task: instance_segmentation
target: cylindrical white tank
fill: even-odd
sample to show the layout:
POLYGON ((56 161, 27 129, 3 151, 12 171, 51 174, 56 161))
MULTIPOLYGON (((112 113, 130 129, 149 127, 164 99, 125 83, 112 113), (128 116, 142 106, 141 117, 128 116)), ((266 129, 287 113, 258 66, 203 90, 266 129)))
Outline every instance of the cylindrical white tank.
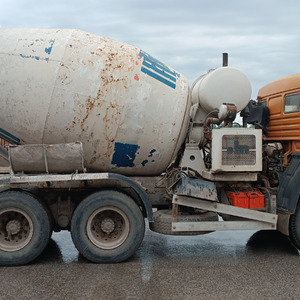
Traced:
POLYGON ((245 108, 249 101, 251 96, 251 85, 249 80, 243 72, 231 67, 224 67, 215 69, 200 77, 193 85, 191 93, 192 97, 192 104, 199 104, 207 112, 217 109, 224 103, 228 103, 235 104, 238 112, 245 108))
POLYGON ((157 175, 164 171, 175 156, 186 136, 188 126, 190 105, 188 82, 183 76, 143 51, 133 46, 77 30, 57 29, 0 29, 0 137, 4 136, 10 140, 24 144, 55 144, 82 141, 85 155, 85 165, 89 172, 115 172, 131 175, 157 175))

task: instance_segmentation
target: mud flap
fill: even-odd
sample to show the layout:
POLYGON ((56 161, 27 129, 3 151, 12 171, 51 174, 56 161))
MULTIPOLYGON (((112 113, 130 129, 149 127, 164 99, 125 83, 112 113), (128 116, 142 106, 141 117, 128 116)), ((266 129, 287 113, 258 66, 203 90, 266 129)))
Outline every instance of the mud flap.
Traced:
POLYGON ((299 198, 300 190, 300 184, 299 186, 300 178, 300 153, 293 153, 291 161, 289 165, 284 172, 279 175, 279 181, 280 181, 277 199, 277 209, 282 212, 293 213, 295 212, 296 206, 299 198))

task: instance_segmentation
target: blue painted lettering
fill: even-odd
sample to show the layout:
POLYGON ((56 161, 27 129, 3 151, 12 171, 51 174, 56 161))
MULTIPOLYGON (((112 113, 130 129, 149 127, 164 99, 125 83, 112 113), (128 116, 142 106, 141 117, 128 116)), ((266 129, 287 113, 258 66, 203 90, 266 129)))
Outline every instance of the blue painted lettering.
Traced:
POLYGON ((141 163, 143 167, 148 163, 148 160, 145 160, 141 163))
POLYGON ((137 151, 140 147, 138 145, 130 144, 118 143, 117 141, 114 146, 114 152, 111 164, 118 166, 116 167, 134 167, 134 161, 136 157, 137 151))
POLYGON ((50 40, 49 43, 50 43, 50 47, 46 48, 45 47, 45 52, 50 55, 52 50, 53 45, 55 41, 54 40, 50 40))
POLYGON ((25 58, 29 58, 37 60, 43 60, 47 62, 49 62, 49 58, 41 58, 38 56, 26 55, 20 54, 20 57, 25 58))
POLYGON ((140 51, 139 56, 143 58, 143 61, 141 71, 146 74, 161 82, 174 89, 176 88, 176 79, 181 75, 176 72, 171 70, 165 65, 145 52, 141 50, 140 51))
POLYGON ((154 155, 152 154, 156 152, 156 150, 154 149, 150 151, 150 155, 147 157, 152 157, 154 155))
POLYGON ((16 137, 10 133, 1 128, 0 129, 0 138, 1 138, 7 141, 12 144, 18 144, 16 145, 20 144, 20 139, 16 137))

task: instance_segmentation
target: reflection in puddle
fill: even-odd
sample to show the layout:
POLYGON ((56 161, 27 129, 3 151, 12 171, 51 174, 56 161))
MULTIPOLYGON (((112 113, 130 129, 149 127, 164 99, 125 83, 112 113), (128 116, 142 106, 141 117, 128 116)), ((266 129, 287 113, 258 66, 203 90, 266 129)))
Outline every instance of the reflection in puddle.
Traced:
POLYGON ((142 260, 141 261, 141 277, 143 282, 146 283, 150 281, 152 275, 154 259, 154 255, 152 255, 151 246, 150 247, 146 247, 145 251, 143 254, 144 256, 142 260))
MULTIPOLYGON (((250 256, 262 253, 290 255, 299 255, 299 252, 292 245, 287 237, 276 231, 239 231, 215 232, 207 235, 182 237, 163 235, 146 230, 145 238, 141 246, 131 260, 140 261, 140 274, 143 282, 146 283, 151 281, 153 269, 158 259, 165 260, 169 258, 176 264, 180 260, 184 259, 188 263, 193 264, 196 260, 202 264, 212 260, 216 265, 225 259, 227 265, 232 264, 236 264, 250 256)), ((57 233, 53 233, 52 238, 42 257, 43 260, 50 261, 61 261, 67 264, 82 262, 87 262, 78 252, 73 243, 71 235, 68 231, 64 231, 57 233)))
POLYGON ((52 235, 52 239, 56 242, 60 249, 61 255, 63 262, 68 263, 77 262, 79 254, 73 243, 70 232, 66 231, 62 231, 57 233, 54 232, 52 235))

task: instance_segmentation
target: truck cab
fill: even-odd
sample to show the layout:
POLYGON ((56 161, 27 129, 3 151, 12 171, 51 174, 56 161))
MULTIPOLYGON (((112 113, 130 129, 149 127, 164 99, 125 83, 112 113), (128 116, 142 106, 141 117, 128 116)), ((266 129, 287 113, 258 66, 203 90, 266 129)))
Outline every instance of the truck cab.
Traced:
POLYGON ((276 194, 276 209, 278 216, 277 230, 289 236, 294 245, 299 249, 300 243, 299 233, 300 211, 299 197, 300 193, 299 183, 300 177, 300 78, 300 74, 295 74, 278 79, 264 86, 258 91, 257 102, 248 105, 249 114, 246 118, 247 122, 263 129, 264 133, 263 144, 264 142, 263 168, 262 175, 267 177, 272 191, 276 194))
POLYGON ((300 74, 296 74, 279 79, 266 85, 259 90, 257 98, 259 103, 265 103, 269 110, 269 122, 267 127, 268 131, 268 134, 265 139, 267 141, 272 141, 281 142, 284 152, 284 161, 286 166, 292 153, 300 153, 300 74))

